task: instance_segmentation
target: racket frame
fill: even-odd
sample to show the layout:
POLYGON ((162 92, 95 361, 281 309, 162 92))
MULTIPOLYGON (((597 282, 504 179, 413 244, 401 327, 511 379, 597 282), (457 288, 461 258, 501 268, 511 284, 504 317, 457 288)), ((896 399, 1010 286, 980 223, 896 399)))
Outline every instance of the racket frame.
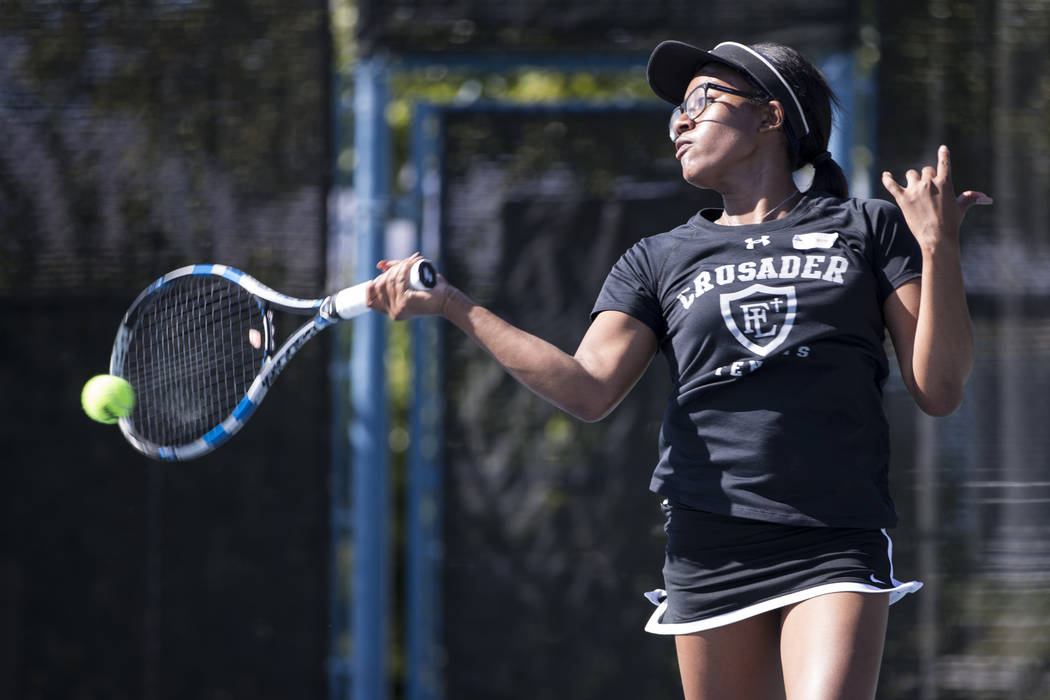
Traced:
MULTIPOLYGON (((270 323, 265 324, 267 336, 262 339, 264 354, 261 370, 230 414, 200 437, 188 443, 179 445, 158 445, 137 434, 130 417, 121 418, 118 422, 125 439, 142 454, 163 461, 182 461, 200 457, 218 448, 239 431, 254 413, 276 379, 293 356, 316 334, 339 321, 351 319, 368 311, 366 297, 368 282, 361 283, 320 299, 304 299, 286 295, 273 289, 251 276, 235 268, 219 264, 196 264, 175 269, 159 278, 138 295, 125 314, 118 329, 110 360, 110 373, 120 377, 133 333, 128 324, 144 301, 174 280, 189 276, 205 276, 220 277, 238 285, 253 296, 265 312, 274 309, 300 315, 314 314, 313 318, 299 327, 274 352, 270 323)), ((425 289, 435 286, 436 272, 428 261, 420 260, 412 268, 409 284, 416 289, 425 289)))

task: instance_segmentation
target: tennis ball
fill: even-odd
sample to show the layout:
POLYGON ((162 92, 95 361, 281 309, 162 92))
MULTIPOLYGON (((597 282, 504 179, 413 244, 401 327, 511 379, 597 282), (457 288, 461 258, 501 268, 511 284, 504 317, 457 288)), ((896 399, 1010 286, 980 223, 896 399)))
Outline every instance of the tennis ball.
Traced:
POLYGON ((135 395, 131 384, 121 377, 106 374, 94 376, 84 385, 81 396, 82 407, 87 415, 96 421, 107 424, 116 423, 120 418, 130 414, 135 404, 135 395))

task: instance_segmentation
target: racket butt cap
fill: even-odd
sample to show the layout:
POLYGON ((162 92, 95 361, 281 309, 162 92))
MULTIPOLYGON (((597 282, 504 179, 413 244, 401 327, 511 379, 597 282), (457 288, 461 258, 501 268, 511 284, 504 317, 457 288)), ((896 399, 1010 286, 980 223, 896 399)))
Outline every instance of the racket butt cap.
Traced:
POLYGON ((436 284, 437 280, 437 273, 435 268, 429 260, 423 259, 414 263, 410 271, 409 283, 412 288, 418 290, 425 290, 433 288, 436 284))

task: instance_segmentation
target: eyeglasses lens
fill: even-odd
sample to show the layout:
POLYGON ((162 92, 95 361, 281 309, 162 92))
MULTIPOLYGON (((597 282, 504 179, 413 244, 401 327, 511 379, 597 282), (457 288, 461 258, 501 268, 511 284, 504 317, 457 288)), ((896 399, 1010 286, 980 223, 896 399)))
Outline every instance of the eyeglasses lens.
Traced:
POLYGON ((677 134, 675 126, 676 122, 683 113, 681 106, 673 108, 669 122, 669 135, 672 142, 676 140, 677 134))
POLYGON ((675 125, 678 119, 684 114, 691 120, 695 120, 705 108, 707 103, 707 84, 698 87, 688 94, 684 102, 679 106, 673 109, 669 124, 669 135, 672 142, 676 140, 678 134, 675 125))

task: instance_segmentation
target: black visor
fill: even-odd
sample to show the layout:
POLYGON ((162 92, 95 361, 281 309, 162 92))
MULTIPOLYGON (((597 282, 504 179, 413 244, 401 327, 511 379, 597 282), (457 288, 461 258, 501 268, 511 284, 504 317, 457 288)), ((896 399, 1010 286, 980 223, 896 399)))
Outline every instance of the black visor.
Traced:
POLYGON ((686 88, 702 66, 711 63, 721 64, 740 73, 783 105, 787 121, 794 136, 800 139, 809 133, 809 127, 800 103, 794 91, 773 64, 764 56, 753 48, 734 42, 721 43, 709 52, 679 41, 666 41, 659 44, 651 54, 647 69, 647 76, 650 87, 657 96, 676 106, 684 100, 686 88))

